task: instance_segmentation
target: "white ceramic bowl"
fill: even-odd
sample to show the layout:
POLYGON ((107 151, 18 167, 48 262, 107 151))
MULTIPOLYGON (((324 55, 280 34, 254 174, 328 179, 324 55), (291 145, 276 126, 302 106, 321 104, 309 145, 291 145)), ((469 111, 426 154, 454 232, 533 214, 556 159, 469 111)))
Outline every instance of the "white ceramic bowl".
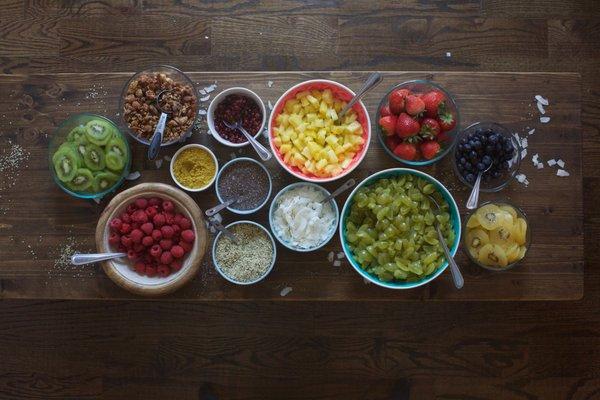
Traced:
POLYGON ((253 136, 256 138, 263 132, 266 122, 267 115, 265 106, 262 100, 255 92, 243 87, 232 87, 221 92, 216 96, 214 97, 209 106, 207 112, 207 122, 211 135, 219 142, 224 145, 237 148, 246 146, 250 143, 248 141, 241 143, 233 143, 223 138, 217 131, 214 124, 214 112, 218 104, 223 101, 225 97, 231 94, 241 94, 254 99, 260 108, 262 115, 262 121, 259 131, 253 136))
POLYGON ((219 166, 218 161, 214 153, 210 149, 205 146, 198 144, 189 144, 180 148, 173 156, 170 162, 170 173, 173 180, 179 187, 187 191, 194 192, 200 192, 205 190, 211 186, 215 180, 219 170, 219 166), (190 148, 199 148, 205 150, 210 155, 213 160, 215 164, 215 173, 211 180, 204 186, 200 188, 190 188, 185 186, 178 181, 173 171, 175 160, 179 156, 181 152, 190 148))
POLYGON ((281 154, 273 142, 274 136, 273 134, 274 122, 276 118, 281 112, 287 100, 295 96, 298 92, 315 89, 322 90, 327 88, 331 89, 335 97, 348 101, 356 94, 353 91, 344 85, 334 81, 321 79, 316 79, 302 82, 288 89, 276 102, 270 115, 268 127, 269 142, 273 155, 281 166, 292 175, 302 180, 310 182, 319 183, 334 181, 344 177, 353 171, 360 163, 364 159, 369 147, 371 136, 371 126, 369 114, 363 102, 359 101, 354 104, 353 110, 357 112, 359 121, 363 128, 363 133, 364 143, 362 148, 355 156, 350 165, 340 174, 336 176, 323 178, 305 175, 297 167, 293 167, 285 163, 281 154))
POLYGON ((310 252, 315 251, 323 247, 332 239, 336 232, 339 220, 339 209, 335 200, 333 199, 329 201, 335 215, 334 222, 330 227, 326 238, 316 246, 307 248, 299 247, 287 241, 281 236, 281 232, 277 229, 274 220, 274 216, 278 206, 280 197, 287 192, 298 187, 311 187, 321 192, 327 197, 330 193, 326 189, 316 184, 308 182, 296 182, 285 187, 276 195, 271 203, 269 214, 269 223, 274 236, 281 244, 291 250, 301 252, 310 252))
POLYGON ((271 262, 269 267, 263 275, 256 279, 252 281, 244 282, 237 281, 233 279, 224 273, 221 269, 219 265, 216 260, 216 247, 219 240, 223 234, 220 231, 213 242, 212 251, 212 258, 214 266, 217 271, 223 278, 232 283, 240 285, 251 285, 256 283, 264 279, 272 270, 274 266, 276 259, 276 245, 272 235, 265 227, 255 222, 247 220, 233 222, 225 227, 229 229, 235 225, 242 224, 249 224, 254 225, 260 228, 267 235, 271 242, 273 250, 273 254, 271 262))

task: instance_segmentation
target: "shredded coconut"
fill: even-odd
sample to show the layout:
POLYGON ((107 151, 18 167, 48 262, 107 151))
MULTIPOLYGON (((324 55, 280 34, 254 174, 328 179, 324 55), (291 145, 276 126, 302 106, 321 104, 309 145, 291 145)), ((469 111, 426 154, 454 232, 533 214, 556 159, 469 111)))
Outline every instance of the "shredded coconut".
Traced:
POLYGON ((540 95, 536 95, 535 98, 535 100, 545 106, 548 106, 549 104, 549 103, 548 99, 545 98, 540 95))
POLYGON ((556 175, 560 177, 568 177, 570 174, 566 170, 562 169, 558 169, 556 175))
POLYGON ((127 175, 125 179, 131 181, 138 179, 141 175, 142 174, 138 171, 133 171, 135 172, 132 172, 128 175, 127 175))
POLYGON ((556 160, 555 159, 551 159, 547 161, 548 166, 552 167, 553 166, 557 164, 556 160))
POLYGON ((560 158, 557 162, 557 164, 560 168, 564 168, 565 164, 565 162, 561 159, 560 158))
POLYGON ((543 105, 541 105, 543 104, 539 102, 535 104, 537 104, 537 107, 539 111, 542 115, 546 112, 543 105))
POLYGON ((543 123, 548 123, 550 121, 550 117, 549 117, 543 116, 545 117, 540 117, 540 122, 543 123))
POLYGON ((286 287, 282 289, 280 293, 280 296, 284 297, 288 295, 291 291, 292 293, 293 288, 289 287, 286 287))

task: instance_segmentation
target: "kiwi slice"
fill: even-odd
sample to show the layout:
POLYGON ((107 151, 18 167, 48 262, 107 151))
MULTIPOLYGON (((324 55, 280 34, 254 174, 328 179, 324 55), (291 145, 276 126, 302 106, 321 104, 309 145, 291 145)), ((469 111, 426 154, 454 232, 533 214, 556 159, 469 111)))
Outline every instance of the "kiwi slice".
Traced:
POLYGON ((119 176, 113 173, 109 172, 100 172, 95 175, 92 185, 95 192, 99 192, 104 191, 111 187, 119 180, 119 176))
POLYGON ((74 191, 80 192, 85 190, 89 188, 92 184, 94 177, 92 173, 89 169, 84 168, 80 168, 76 170, 75 175, 72 180, 68 182, 66 186, 70 189, 74 191))
POLYGON ((124 161, 127 155, 127 148, 126 144, 121 138, 116 135, 111 139, 110 139, 106 146, 106 152, 108 153, 110 152, 115 153, 120 156, 124 161))
POLYGON ((65 146, 66 143, 59 147, 52 157, 53 164, 57 177, 64 182, 69 182, 74 178, 80 163, 80 159, 75 149, 69 145, 65 146))
POLYGON ((94 171, 99 171, 105 169, 105 154, 103 150, 98 146, 91 143, 86 146, 86 152, 83 158, 86 167, 94 171))
POLYGON ((86 129, 84 125, 80 125, 75 127, 71 130, 67 136, 67 141, 76 142, 77 142, 82 139, 85 139, 86 131, 86 129))
POLYGON ((122 171, 122 170, 125 165, 125 161, 123 157, 118 154, 114 152, 107 152, 105 156, 106 167, 111 170, 118 172, 122 171))
POLYGON ((85 126, 85 133, 87 138, 90 142, 99 146, 102 146, 106 145, 113 135, 113 129, 112 125, 108 122, 100 119, 94 119, 87 122, 85 126))

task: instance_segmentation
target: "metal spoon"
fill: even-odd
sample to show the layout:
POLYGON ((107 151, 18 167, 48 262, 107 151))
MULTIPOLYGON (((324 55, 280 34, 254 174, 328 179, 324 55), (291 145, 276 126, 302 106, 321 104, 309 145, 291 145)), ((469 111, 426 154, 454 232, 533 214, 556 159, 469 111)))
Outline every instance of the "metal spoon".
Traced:
MULTIPOLYGON (((451 271, 454 283, 457 289, 461 289, 464 285, 464 279, 457 264, 451 255, 441 231, 439 223, 435 218, 435 227, 438 235, 438 239, 441 244, 447 260, 450 266, 451 271)), ((431 195, 426 195, 435 206, 436 208, 436 214, 440 212, 441 208, 435 199, 431 195)))
POLYGON ((240 120, 232 124, 225 121, 223 122, 228 128, 237 130, 241 132, 245 137, 263 161, 269 160, 272 156, 270 152, 260 143, 251 135, 250 135, 242 125, 240 120))
POLYGON ((128 253, 94 253, 88 254, 74 253, 71 258, 71 263, 74 265, 81 265, 99 262, 99 261, 103 261, 118 258, 126 257, 128 253))
POLYGON ((219 212, 224 209, 230 206, 238 201, 238 199, 231 199, 227 201, 222 203, 221 203, 216 206, 206 210, 205 213, 206 216, 211 217, 219 212))
POLYGON ((368 77, 362 87, 355 95, 338 114, 338 120, 339 122, 346 112, 350 110, 356 102, 360 100, 365 94, 375 87, 381 82, 383 78, 381 74, 377 72, 374 72, 368 77))
POLYGON ((477 208, 480 189, 480 185, 483 174, 490 170, 493 164, 493 162, 484 170, 479 172, 476 180, 472 190, 466 204, 466 208, 470 210, 477 208))
POLYGON ((355 179, 351 178, 348 180, 333 192, 320 201, 320 203, 325 204, 343 192, 355 185, 355 179))
POLYGON ((236 236, 227 229, 214 217, 209 217, 208 219, 210 224, 216 229, 218 230, 230 238, 234 243, 238 244, 239 242, 236 236))
POLYGON ((154 160, 158 156, 162 141, 168 115, 172 113, 172 110, 167 110, 161 106, 161 98, 172 90, 161 90, 156 97, 156 103, 157 107, 161 112, 160 116, 149 145, 148 154, 148 160, 154 160))

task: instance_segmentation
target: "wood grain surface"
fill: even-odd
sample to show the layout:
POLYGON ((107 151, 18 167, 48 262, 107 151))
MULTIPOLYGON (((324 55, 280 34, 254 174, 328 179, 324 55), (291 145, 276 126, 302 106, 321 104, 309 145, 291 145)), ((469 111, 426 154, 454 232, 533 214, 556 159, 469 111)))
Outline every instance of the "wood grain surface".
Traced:
MULTIPOLYGON (((364 300, 401 299, 504 300, 578 300, 583 294, 582 184, 579 77, 575 74, 555 73, 384 73, 384 81, 364 99, 373 121, 380 100, 393 85, 415 78, 427 78, 439 83, 453 93, 461 111, 461 126, 465 127, 476 121, 493 120, 528 138, 530 155, 523 160, 521 171, 529 176, 530 183, 527 187, 515 181, 505 190, 497 194, 484 194, 481 200, 508 199, 521 207, 529 217, 533 240, 527 257, 519 268, 501 273, 490 273, 470 264, 462 253, 457 257, 465 275, 465 289, 454 290, 449 274, 443 274, 429 285, 413 290, 393 291, 366 284, 347 262, 336 268, 328 260, 328 253, 342 251, 337 237, 319 251, 301 255, 279 246, 276 267, 265 281, 250 287, 240 287, 224 281, 215 271, 210 257, 206 257, 197 278, 188 286, 173 294, 173 298, 207 300, 364 300), (541 159, 562 158, 567 162, 570 178, 555 177, 556 168, 535 169, 529 157, 539 152, 541 159), (550 124, 541 124, 533 98, 542 84, 549 88, 543 94, 553 100, 548 112, 552 117, 550 124), (294 290, 283 298, 280 293, 286 286, 294 290), (534 127, 537 133, 527 135, 534 127)), ((12 75, 3 90, 10 93, 2 107, 10 112, 22 134, 8 138, 24 146, 31 155, 28 167, 21 171, 20 181, 27 183, 14 186, 2 194, 10 202, 27 192, 29 208, 10 208, 2 218, 6 225, 0 236, 0 246, 6 249, 5 256, 0 262, 1 296, 9 298, 128 298, 128 294, 114 287, 102 273, 89 266, 85 277, 81 276, 79 268, 54 271, 48 249, 59 247, 73 235, 83 247, 93 247, 92 233, 97 219, 96 215, 104 206, 69 198, 48 179, 46 145, 61 118, 83 110, 97 112, 120 122, 118 103, 122 85, 127 81, 128 74, 102 74, 12 75), (37 255, 33 258, 19 246, 9 246, 12 237, 24 235, 41 225, 47 225, 43 243, 33 243, 31 250, 37 255), (32 105, 10 111, 15 98, 32 105), (43 201, 48 205, 38 210, 34 205, 43 201), (90 102, 90 93, 96 93, 90 102)), ((199 89, 216 81, 218 87, 213 94, 232 86, 248 87, 272 105, 286 89, 297 83, 315 77, 333 79, 357 89, 367 74, 356 72, 319 73, 193 73, 189 74, 199 89)), ((401 165, 388 157, 378 141, 375 122, 368 155, 351 175, 359 181, 376 171, 401 165)), ((171 182, 167 162, 159 168, 145 159, 145 148, 132 140, 134 157, 131 171, 141 171, 141 182, 171 182)), ((423 169, 441 180, 455 196, 463 211, 469 191, 454 177, 449 155, 441 163, 423 169)), ((206 122, 202 121, 200 128, 189 140, 207 145, 215 150, 220 164, 239 155, 255 156, 249 146, 237 151, 222 145, 207 134, 206 122)), ((273 194, 294 181, 275 161, 266 163, 274 182, 273 194)), ((203 209, 210 208, 218 202, 213 190, 191 195, 203 209)), ((268 226, 267 206, 250 218, 268 226)), ((236 221, 236 215, 226 212, 222 214, 225 223, 236 221)), ((173 146, 162 153, 171 155, 179 146, 173 146)), ((335 182, 323 185, 331 190, 336 186, 335 182)), ((342 196, 338 200, 340 207, 347 196, 342 196)))
MULTIPOLYGON (((0 2, 0 70, 6 74, 109 72, 132 73, 156 62, 176 64, 186 71, 303 70, 334 70, 571 72, 580 74, 583 201, 583 235, 585 255, 584 298, 576 301, 534 302, 249 302, 88 301, 0 300, 0 399, 106 399, 259 400, 271 399, 450 400, 595 400, 599 398, 600 266, 598 260, 600 228, 600 79, 600 8, 596 0, 375 0, 202 1, 180 0, 79 0, 27 1, 9 0, 0 2), (312 52, 302 39, 305 35, 314 43, 314 33, 295 29, 296 41, 284 37, 288 27, 276 21, 331 21, 343 25, 345 40, 340 46, 336 32, 329 52, 312 52), (197 19, 198 34, 175 40, 170 26, 155 26, 156 49, 127 39, 128 32, 167 14, 190 25, 190 18, 197 19), (78 31, 79 37, 62 38, 56 27, 84 26, 87 18, 105 18, 107 25, 125 35, 100 51, 91 36, 101 35, 97 25, 78 31), (181 44, 201 37, 212 45, 206 55, 182 55, 181 44), (60 50, 60 45, 77 40, 81 47, 74 56, 60 50), (532 58, 520 44, 503 45, 512 34, 529 44, 532 58), (129 27, 110 26, 112 17, 129 22, 129 27), (246 51, 235 42, 249 43, 247 28, 255 38, 246 51), (234 24, 228 29, 226 24, 241 18, 253 25, 234 24), (380 18, 387 29, 378 29, 372 21, 380 18), (352 48, 352 30, 360 47, 352 48), (273 41, 283 53, 270 51, 273 41), (415 43, 421 43, 427 52, 422 55, 415 43), (283 49, 279 43, 286 43, 293 49, 283 49)), ((48 218, 33 228, 50 241, 55 229, 90 233, 94 222, 74 219, 71 212, 59 211, 60 227, 48 218)), ((28 125, 12 128, 18 122, 10 110, 31 104, 27 97, 0 111, 0 137, 18 136, 28 125)), ((95 204, 70 203, 74 210, 96 219, 99 211, 95 204)), ((9 245, 29 252, 26 244, 38 235, 15 236, 9 245)), ((17 202, 25 203, 30 193, 14 194, 17 202)), ((0 198, 0 209, 16 207, 0 198)), ((536 89, 543 95, 549 88, 545 82, 536 89)), ((331 38, 330 25, 318 29, 331 38)), ((45 247, 54 257, 58 248, 45 247)), ((45 113, 61 112, 59 107, 45 113)))

